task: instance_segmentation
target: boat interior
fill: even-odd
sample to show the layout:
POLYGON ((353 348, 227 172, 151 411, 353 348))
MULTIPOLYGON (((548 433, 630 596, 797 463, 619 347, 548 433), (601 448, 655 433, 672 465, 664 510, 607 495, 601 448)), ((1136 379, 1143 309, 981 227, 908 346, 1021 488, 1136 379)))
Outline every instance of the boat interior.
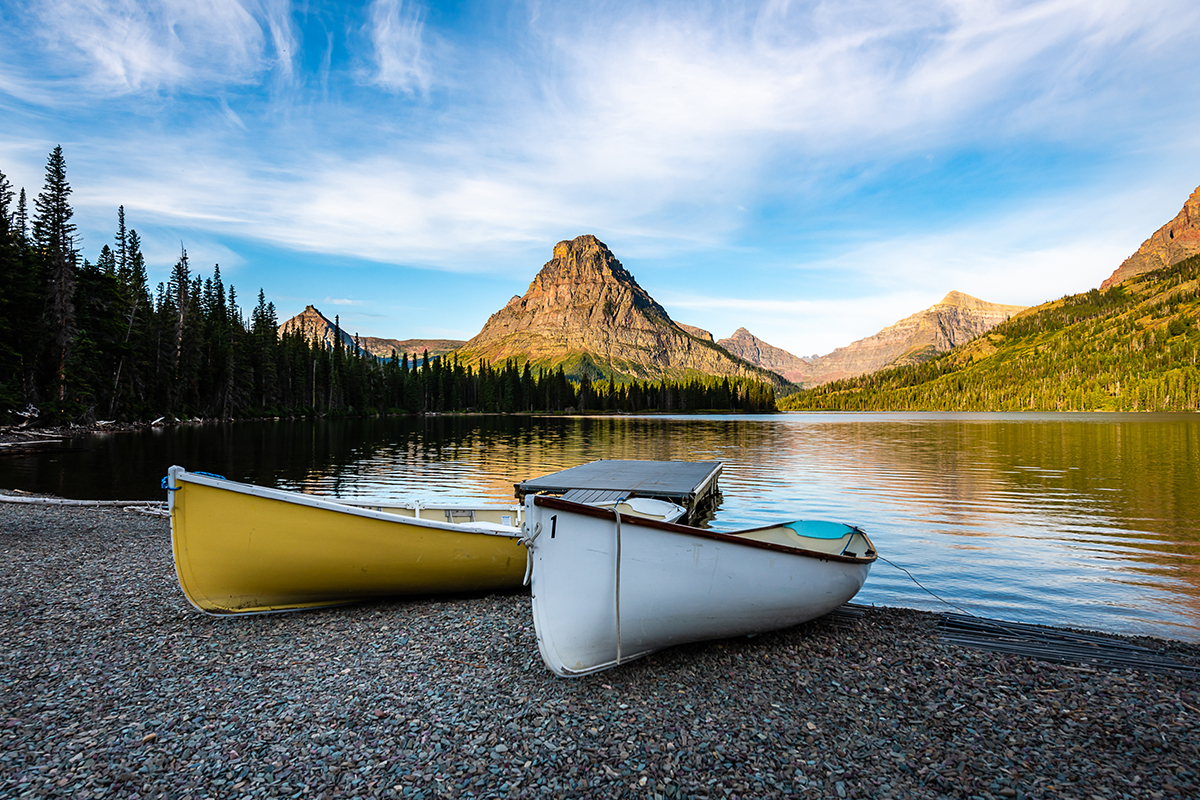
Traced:
POLYGON ((798 520, 768 527, 729 532, 729 535, 816 552, 853 557, 871 557, 875 555, 875 548, 869 538, 858 528, 834 522, 798 520))
POLYGON ((624 516, 636 516, 666 522, 675 522, 685 515, 687 510, 683 507, 667 501, 648 498, 634 497, 608 501, 591 503, 597 507, 615 511, 624 516))
POLYGON ((345 505, 406 517, 455 524, 486 523, 514 528, 520 528, 523 522, 523 505, 458 505, 431 503, 420 501, 396 501, 361 499, 339 499, 335 501, 345 505))

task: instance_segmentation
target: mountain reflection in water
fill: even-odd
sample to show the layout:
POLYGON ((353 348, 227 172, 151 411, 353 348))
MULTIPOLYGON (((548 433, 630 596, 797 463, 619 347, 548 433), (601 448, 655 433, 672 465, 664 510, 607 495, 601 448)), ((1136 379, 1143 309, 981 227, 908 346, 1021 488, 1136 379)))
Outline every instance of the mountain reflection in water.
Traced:
MULTIPOLYGON (((726 461, 720 484, 724 498, 709 525, 725 530, 787 518, 822 518, 857 524, 871 535, 884 557, 908 568, 936 594, 979 616, 1200 641, 1200 425, 1194 414, 975 414, 891 413, 746 416, 555 417, 451 416, 187 425, 136 432, 85 436, 25 454, 11 451, 0 456, 0 486, 76 498, 133 499, 160 497, 159 480, 171 463, 256 484, 342 497, 469 497, 511 501, 515 482, 601 458, 726 461)), ((856 601, 939 610, 947 608, 894 568, 880 561, 856 601)))

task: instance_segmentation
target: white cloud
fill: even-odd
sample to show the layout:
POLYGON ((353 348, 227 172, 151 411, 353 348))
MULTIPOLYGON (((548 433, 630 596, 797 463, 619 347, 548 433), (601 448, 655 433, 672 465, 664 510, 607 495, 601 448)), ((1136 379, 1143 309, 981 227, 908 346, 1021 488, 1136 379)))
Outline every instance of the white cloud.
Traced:
MULTIPOLYGON (((209 237, 191 230, 169 231, 156 230, 151 235, 142 237, 142 252, 145 257, 151 283, 166 279, 173 264, 179 260, 181 249, 186 250, 193 276, 211 277, 215 264, 220 266, 223 279, 227 284, 240 273, 246 263, 244 257, 224 244, 209 237)), ((96 252, 105 244, 113 245, 112 236, 87 248, 96 252)), ((130 226, 141 234, 142 228, 139 220, 131 219, 127 210, 127 222, 139 223, 130 226)))
MULTIPOLYGON (((236 0, 157 0, 148 3, 135 0, 40 0, 27 4, 34 35, 39 39, 58 84, 55 95, 61 100, 82 85, 92 91, 122 93, 217 84, 249 82, 274 63, 289 76, 296 44, 287 4, 281 0, 265 0, 266 8, 236 0), (268 39, 277 56, 272 63, 268 56, 268 39)), ((53 88, 42 83, 44 94, 53 88)))
POLYGON ((431 77, 430 70, 423 53, 423 37, 424 27, 420 8, 404 0, 373 0, 370 8, 367 32, 373 47, 373 70, 370 81, 389 90, 409 93, 422 92, 428 89, 431 77))
POLYGON ((231 107, 226 99, 222 98, 220 102, 220 108, 223 115, 228 122, 244 131, 248 131, 248 127, 242 118, 231 107))
POLYGON ((279 67, 279 72, 284 79, 289 81, 293 78, 294 68, 294 60, 300 53, 300 42, 297 37, 291 18, 291 3, 287 0, 263 0, 263 11, 264 23, 269 33, 275 56, 275 62, 279 67))
MULTIPOLYGON (((457 109, 451 128, 396 129, 351 152, 337 147, 343 129, 392 128, 385 108, 340 112, 319 139, 293 147, 285 130, 264 130, 258 119, 245 140, 175 140, 165 164, 148 159, 142 176, 120 161, 146 205, 165 217, 243 226, 256 237, 296 247, 459 267, 465 259, 454 254, 493 242, 533 242, 562 230, 619 232, 629 238, 718 246, 748 222, 737 206, 771 193, 815 197, 856 190, 855 167, 876 158, 888 161, 916 152, 1051 124, 1071 105, 1070 124, 1091 130, 1102 123, 1084 108, 1103 92, 1062 95, 1064 86, 1135 61, 1148 44, 1180 43, 1172 30, 1194 13, 1176 3, 1171 26, 1165 13, 1132 13, 1132 0, 1052 0, 1043 3, 975 2, 769 4, 745 21, 687 12, 675 17, 640 9, 584 16, 541 8, 535 28, 548 51, 526 72, 496 69, 497 59, 520 59, 521 43, 474 63, 484 105, 457 109), (188 160, 203 163, 204 175, 180 175, 188 160), (1038 106, 1038 98, 1053 94, 1060 102, 1038 106)), ((142 5, 116 0, 72 0, 50 5, 59 21, 51 28, 82 43, 110 80, 140 86, 184 78, 202 54, 228 77, 247 77, 265 61, 264 26, 280 55, 298 47, 278 0, 261 8, 214 0, 194 12, 192 3, 142 5), (211 42, 212 53, 190 49, 193 41, 211 42)), ((426 91, 432 81, 422 42, 427 34, 420 8, 400 0, 374 0, 368 11, 375 83, 400 92, 426 91)), ((223 100, 220 111, 235 127, 248 122, 223 100)))
POLYGON ((1176 214, 1191 190, 1177 180, 1178 196, 1168 200, 1160 185, 1133 190, 1113 184, 1086 196, 1047 196, 1002 215, 972 221, 958 227, 883 238, 854 247, 834 258, 797 264, 794 269, 813 275, 837 275, 858 289, 850 297, 840 288, 836 294, 815 290, 803 297, 762 297, 762 275, 744 269, 741 296, 733 286, 728 294, 707 297, 698 293, 660 292, 656 296, 674 318, 712 330, 719 339, 744 326, 762 339, 798 355, 823 354, 874 333, 941 300, 949 291, 960 291, 990 302, 1031 306, 1096 287, 1155 230, 1176 214))
POLYGON ((628 175, 694 176, 705 167, 729 163, 751 166, 764 148, 784 147, 815 156, 883 148, 890 154, 952 139, 992 138, 1053 120, 1085 129, 1094 121, 1078 113, 1103 101, 1105 84, 1142 57, 1163 58, 1153 47, 1187 45, 1186 20, 1196 20, 1197 11, 1181 2, 1148 14, 1135 0, 1055 0, 1040 3, 968 2, 771 4, 760 14, 749 37, 734 23, 719 24, 704 16, 676 18, 635 16, 580 31, 564 22, 556 34, 568 106, 558 126, 567 146, 585 162, 599 163, 628 175), (1020 112, 1037 104, 1039 119, 1031 120, 1020 112), (1038 104, 1043 97, 1054 97, 1055 104, 1038 104), (989 125, 978 128, 981 113, 989 125))
MULTIPOLYGON (((771 255, 805 270, 855 275, 863 296, 825 315, 805 299, 692 300, 678 307, 715 315, 683 320, 726 335, 740 325, 791 351, 826 352, 930 305, 952 288, 998 302, 1035 302, 1095 284, 1168 215, 1128 213, 1129 201, 1166 195, 1164 173, 1193 170, 1200 91, 1182 77, 1198 65, 1191 40, 1200 7, 1184 0, 1164 0, 1149 7, 1126 0, 820 2, 659 6, 538 6, 492 39, 442 42, 456 32, 431 29, 430 15, 407 0, 374 0, 358 19, 339 19, 346 41, 328 36, 320 77, 333 82, 332 99, 303 94, 301 42, 284 1, 56 0, 35 7, 42 37, 86 82, 110 93, 206 88, 205 108, 187 106, 188 124, 90 130, 67 153, 80 202, 127 212, 198 241, 232 235, 289 248, 454 271, 536 268, 555 240, 589 231, 620 244, 619 258, 755 247, 745 233, 771 204, 788 209, 783 227, 825 199, 873 189, 890 166, 915 156, 1062 142, 1096 164, 1097 175, 1060 179, 1058 186, 980 202, 974 215, 900 234, 871 219, 839 223, 827 236, 845 243, 840 258, 808 262, 801 248, 771 255), (298 86, 265 112, 211 87, 239 83, 268 96, 267 73, 298 86), (1135 152, 1144 174, 1099 174, 1135 152), (343 46, 358 46, 347 65, 328 62, 343 46), (75 178, 80 149, 87 153, 88 182, 75 178), (336 85, 364 61, 371 69, 349 75, 369 86, 336 85), (369 93, 371 106, 338 94, 369 93), (1112 205, 1097 206, 1090 196, 1107 194, 1112 205), (438 46, 436 86, 430 56, 438 46)), ((76 80, 42 84, 3 68, 0 83, 34 103, 70 92, 75 104, 93 101, 76 80)))

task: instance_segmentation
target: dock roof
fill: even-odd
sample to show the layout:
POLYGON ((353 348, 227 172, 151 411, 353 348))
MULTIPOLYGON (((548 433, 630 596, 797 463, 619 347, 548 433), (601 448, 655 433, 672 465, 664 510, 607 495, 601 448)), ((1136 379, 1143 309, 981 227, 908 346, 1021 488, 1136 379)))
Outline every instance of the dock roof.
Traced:
POLYGON ((596 492, 615 492, 627 496, 638 496, 665 499, 691 507, 697 497, 707 492, 714 485, 724 462, 647 461, 643 460, 599 460, 593 462, 515 484, 517 498, 522 498, 529 493, 565 493, 577 490, 596 492))

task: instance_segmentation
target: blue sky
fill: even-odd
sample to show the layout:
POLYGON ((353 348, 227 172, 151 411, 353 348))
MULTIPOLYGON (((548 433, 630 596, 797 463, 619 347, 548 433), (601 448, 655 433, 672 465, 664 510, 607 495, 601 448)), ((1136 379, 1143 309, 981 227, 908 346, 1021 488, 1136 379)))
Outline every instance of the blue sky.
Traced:
POLYGON ((84 254, 93 260, 115 231, 118 204, 143 238, 154 281, 163 280, 183 244, 195 268, 207 274, 216 262, 248 307, 261 286, 284 319, 311 303, 363 336, 470 338, 513 294, 522 294, 559 239, 597 234, 674 318, 727 337, 739 326, 797 354, 823 353, 872 333, 957 289, 994 302, 1032 304, 1096 286, 1155 229, 1174 216, 1200 180, 1200 6, 1192 0, 958 0, 942 2, 420 3, 393 0, 359 3, 208 0, 8 0, 0 6, 0 169, 33 197, 40 190, 48 151, 64 147, 84 254))

